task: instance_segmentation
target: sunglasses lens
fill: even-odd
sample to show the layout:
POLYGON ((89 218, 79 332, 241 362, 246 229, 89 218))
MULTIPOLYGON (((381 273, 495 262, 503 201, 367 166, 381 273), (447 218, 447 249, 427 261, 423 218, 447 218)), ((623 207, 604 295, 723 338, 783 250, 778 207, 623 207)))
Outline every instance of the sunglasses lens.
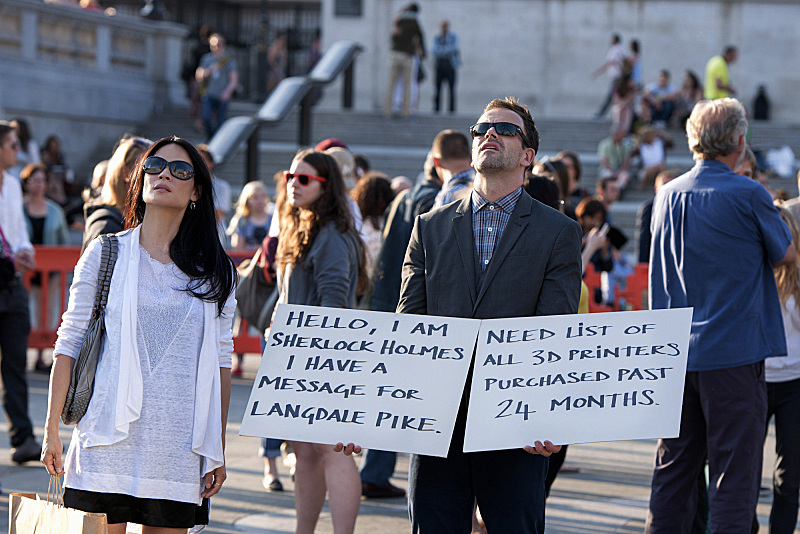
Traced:
POLYGON ((145 173, 150 174, 155 174, 160 173, 164 169, 166 165, 166 161, 160 157, 152 156, 146 159, 143 165, 143 169, 145 173))
POLYGON ((183 180, 187 180, 191 179, 194 175, 193 167, 189 163, 180 161, 176 161, 171 163, 170 169, 172 174, 177 178, 183 180))
POLYGON ((308 185, 309 181, 309 176, 304 174, 285 173, 285 178, 288 184, 293 178, 302 185, 304 186, 308 185))
POLYGON ((495 128, 501 136, 502 135, 507 136, 511 136, 516 135, 516 129, 513 124, 502 122, 495 124, 495 128))
POLYGON ((498 135, 509 136, 515 136, 518 132, 518 127, 512 123, 504 122, 500 122, 496 123, 480 123, 471 127, 470 132, 473 137, 483 136, 493 127, 498 135))
POLYGON ((472 126, 470 130, 472 137, 484 136, 489 129, 491 125, 490 123, 480 123, 472 126))

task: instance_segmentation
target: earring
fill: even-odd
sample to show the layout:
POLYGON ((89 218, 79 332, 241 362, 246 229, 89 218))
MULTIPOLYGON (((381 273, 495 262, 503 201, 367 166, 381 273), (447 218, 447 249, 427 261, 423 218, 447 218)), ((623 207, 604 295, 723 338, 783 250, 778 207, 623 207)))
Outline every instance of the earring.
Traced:
POLYGON ((194 210, 196 206, 196 202, 195 201, 191 201, 189 205, 189 208, 192 210, 194 210))

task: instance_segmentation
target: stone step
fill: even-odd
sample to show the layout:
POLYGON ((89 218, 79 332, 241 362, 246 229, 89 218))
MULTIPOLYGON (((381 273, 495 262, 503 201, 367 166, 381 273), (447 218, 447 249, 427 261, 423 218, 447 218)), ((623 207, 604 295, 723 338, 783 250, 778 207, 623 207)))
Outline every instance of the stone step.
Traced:
MULTIPOLYGON (((315 111, 312 124, 312 142, 335 136, 345 141, 354 153, 364 153, 370 160, 373 168, 390 176, 404 175, 413 179, 420 173, 432 139, 442 129, 455 127, 465 132, 475 117, 463 115, 421 115, 408 120, 388 119, 377 113, 315 111)), ((599 167, 599 159, 596 153, 597 143, 608 134, 609 121, 587 119, 583 120, 543 117, 537 119, 537 127, 542 135, 539 156, 552 156, 565 149, 577 151, 583 166, 582 186, 593 191, 599 167)), ((270 186, 273 174, 287 167, 298 148, 298 112, 293 112, 279 125, 262 127, 259 132, 259 177, 270 186)), ((204 134, 195 130, 187 108, 173 108, 153 117, 141 127, 142 134, 152 138, 159 138, 168 135, 178 135, 197 143, 205 141, 204 134)), ((800 155, 800 125, 774 122, 754 122, 751 127, 753 146, 762 150, 787 145, 800 155)), ((667 165, 685 171, 693 165, 684 132, 670 131, 675 145, 667 153, 667 165)), ((245 154, 241 151, 217 170, 218 175, 229 181, 237 192, 245 181, 245 154)), ((229 116, 254 115, 260 107, 251 103, 232 102, 229 116)), ((793 196, 798 193, 794 178, 773 178, 769 184, 776 189, 785 189, 793 196)), ((641 201, 633 191, 626 192, 626 201, 641 201)))

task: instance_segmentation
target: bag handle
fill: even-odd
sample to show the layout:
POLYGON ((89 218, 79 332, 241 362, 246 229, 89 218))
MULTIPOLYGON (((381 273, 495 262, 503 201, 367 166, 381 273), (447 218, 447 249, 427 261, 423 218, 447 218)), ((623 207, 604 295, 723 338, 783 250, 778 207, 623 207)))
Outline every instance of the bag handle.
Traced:
POLYGON ((98 275, 98 280, 93 311, 93 315, 99 315, 104 309, 107 301, 111 278, 118 251, 118 238, 114 235, 100 235, 102 243, 101 263, 98 275))
POLYGON ((60 480, 60 477, 51 474, 48 490, 47 502, 51 503, 55 505, 60 508, 64 507, 63 494, 63 487, 60 480))
POLYGON ((251 260, 251 265, 252 263, 254 269, 259 267, 262 271, 266 281, 269 283, 273 283, 273 277, 269 271, 269 267, 267 263, 267 256, 263 245, 258 246, 251 260))

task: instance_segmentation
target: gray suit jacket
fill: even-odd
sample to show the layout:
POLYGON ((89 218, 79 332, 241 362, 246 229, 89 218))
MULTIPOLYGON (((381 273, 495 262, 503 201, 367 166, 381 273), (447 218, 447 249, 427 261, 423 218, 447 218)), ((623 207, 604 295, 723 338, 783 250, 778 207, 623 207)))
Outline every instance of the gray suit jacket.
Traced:
POLYGON ((552 315, 577 313, 581 280, 581 230, 578 224, 559 212, 536 201, 523 191, 497 246, 485 274, 480 292, 476 291, 475 264, 475 244, 472 225, 471 194, 463 200, 417 217, 403 266, 403 281, 397 311, 403 313, 486 319, 492 318, 552 315))

